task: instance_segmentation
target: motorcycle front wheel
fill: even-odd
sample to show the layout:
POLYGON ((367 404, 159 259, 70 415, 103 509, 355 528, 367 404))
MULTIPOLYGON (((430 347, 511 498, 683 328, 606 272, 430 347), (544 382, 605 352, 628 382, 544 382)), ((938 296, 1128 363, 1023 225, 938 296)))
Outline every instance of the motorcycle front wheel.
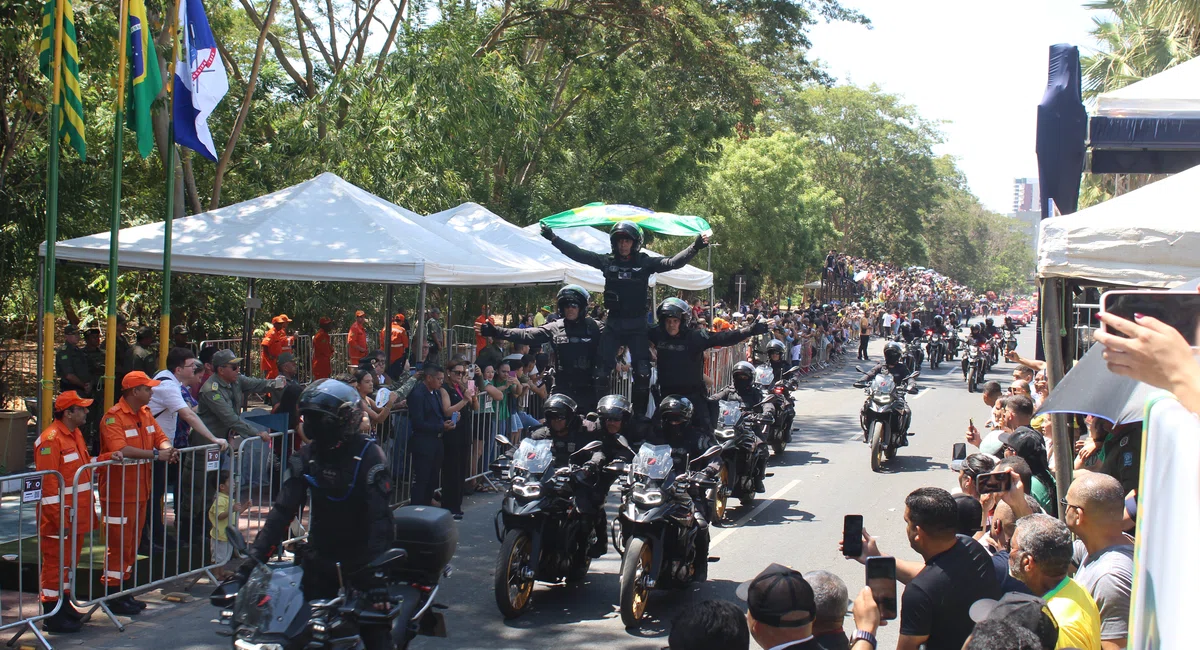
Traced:
POLYGON ((623 624, 628 628, 638 628, 644 615, 650 592, 646 582, 653 560, 653 548, 649 541, 641 537, 635 537, 629 541, 623 561, 620 583, 619 609, 623 624))
POLYGON ((723 462, 718 475, 718 483, 714 490, 714 503, 713 507, 714 517, 714 524, 720 525, 723 521, 726 513, 728 497, 731 487, 729 484, 729 469, 723 462))
POLYGON ((969 393, 974 393, 978 382, 977 370, 975 368, 971 368, 967 380, 967 387, 969 393))
POLYGON ((506 619, 512 619, 523 615, 530 605, 534 582, 533 578, 525 578, 526 568, 531 569, 531 539, 524 530, 509 530, 503 540, 494 574, 494 593, 497 606, 506 619))
POLYGON ((883 446, 884 424, 880 421, 875 421, 872 426, 872 431, 870 447, 871 454, 870 461, 871 470, 879 473, 883 459, 883 446))

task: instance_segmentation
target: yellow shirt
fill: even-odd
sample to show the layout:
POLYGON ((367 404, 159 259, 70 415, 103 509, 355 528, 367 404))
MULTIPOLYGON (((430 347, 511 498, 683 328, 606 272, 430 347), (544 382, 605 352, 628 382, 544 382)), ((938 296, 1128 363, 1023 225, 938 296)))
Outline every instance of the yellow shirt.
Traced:
POLYGON ((1077 648, 1081 650, 1101 650, 1100 639, 1100 616, 1098 608, 1092 596, 1080 585, 1068 576, 1056 587, 1043 596, 1059 627, 1059 635, 1056 649, 1069 648, 1077 648))
POLYGON ((217 492, 216 499, 210 507, 208 512, 208 516, 212 529, 210 534, 212 538, 218 541, 224 542, 228 541, 226 530, 232 517, 236 517, 236 513, 230 509, 230 498, 227 493, 217 492), (229 513, 229 517, 223 520, 218 521, 218 514, 223 512, 229 513))
POLYGON ((546 317, 539 310, 534 316, 533 321, 533 325, 536 327, 540 327, 546 323, 546 317))

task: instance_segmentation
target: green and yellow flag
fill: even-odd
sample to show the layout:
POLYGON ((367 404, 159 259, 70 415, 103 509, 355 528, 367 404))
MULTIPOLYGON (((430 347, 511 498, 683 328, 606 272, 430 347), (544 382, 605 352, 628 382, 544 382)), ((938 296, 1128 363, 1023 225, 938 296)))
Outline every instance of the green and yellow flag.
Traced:
MULTIPOLYGON (((63 22, 64 32, 62 77, 61 82, 62 96, 54 100, 61 101, 60 124, 60 137, 65 137, 77 152, 82 160, 86 160, 86 150, 84 118, 79 77, 79 59, 76 30, 73 19, 73 8, 70 0, 59 0, 65 3, 63 22)), ((55 0, 47 0, 43 10, 39 60, 41 72, 53 81, 55 19, 55 0)))
POLYGON ((154 147, 154 140, 151 111, 152 104, 161 92, 162 85, 158 62, 153 43, 149 35, 145 4, 144 0, 129 0, 128 15, 128 53, 130 69, 130 84, 127 114, 127 126, 136 133, 139 154, 144 158, 148 158, 154 147))
POLYGON ((568 228, 584 226, 603 226, 614 225, 623 221, 630 221, 645 229, 668 235, 687 236, 712 233, 711 227, 705 219, 692 215, 679 215, 671 213, 659 212, 636 206, 595 202, 543 218, 540 223, 552 228, 568 228))

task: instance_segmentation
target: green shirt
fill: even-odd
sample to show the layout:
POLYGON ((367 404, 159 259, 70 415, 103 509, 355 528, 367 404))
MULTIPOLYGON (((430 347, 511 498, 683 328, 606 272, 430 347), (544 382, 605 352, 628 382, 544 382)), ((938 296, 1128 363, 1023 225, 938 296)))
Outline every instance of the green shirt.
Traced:
POLYGON ((1057 498, 1056 486, 1053 481, 1045 484, 1042 479, 1035 476, 1032 480, 1031 493, 1045 512, 1053 514, 1057 512, 1056 504, 1057 498))

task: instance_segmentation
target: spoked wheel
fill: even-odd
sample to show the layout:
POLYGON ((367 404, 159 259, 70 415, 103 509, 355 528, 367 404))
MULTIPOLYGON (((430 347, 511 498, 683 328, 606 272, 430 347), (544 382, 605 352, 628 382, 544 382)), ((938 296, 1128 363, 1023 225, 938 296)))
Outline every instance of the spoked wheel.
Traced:
POLYGON ((729 474, 728 467, 722 463, 718 476, 718 483, 715 489, 714 508, 714 523, 719 524, 724 521, 725 514, 726 514, 728 497, 731 489, 729 482, 729 474))
POLYGON ((527 577, 527 570, 531 571, 531 541, 527 533, 520 530, 509 530, 505 535, 498 558, 494 578, 494 593, 497 606, 506 620, 521 616, 529 607, 534 586, 533 577, 527 577))
POLYGON ((967 380, 967 386, 969 393, 974 393, 978 382, 977 371, 976 369, 972 368, 969 372, 967 380))
POLYGON ((870 465, 873 472, 879 472, 883 459, 883 444, 884 426, 882 422, 876 421, 873 425, 870 445, 871 449, 870 465))
POLYGON ((623 624, 628 628, 638 628, 644 615, 651 589, 646 585, 653 559, 653 550, 649 542, 640 536, 630 540, 624 557, 620 583, 620 614, 623 624))

